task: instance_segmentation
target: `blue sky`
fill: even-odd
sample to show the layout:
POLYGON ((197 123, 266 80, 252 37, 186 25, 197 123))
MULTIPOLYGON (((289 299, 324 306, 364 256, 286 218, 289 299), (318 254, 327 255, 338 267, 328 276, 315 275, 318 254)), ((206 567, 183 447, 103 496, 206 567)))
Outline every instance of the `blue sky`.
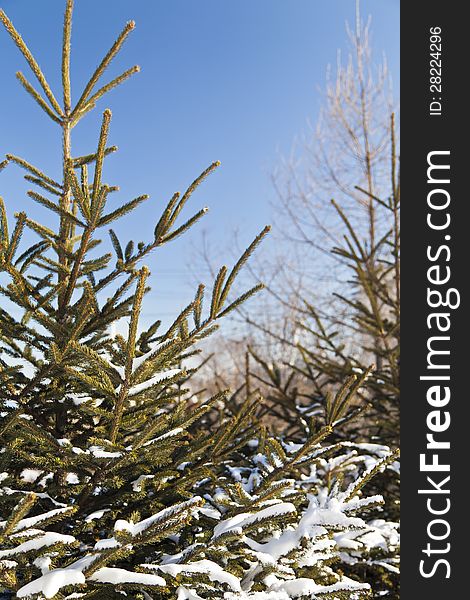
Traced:
MULTIPOLYGON (((335 62, 337 49, 347 47, 345 21, 354 21, 354 0, 104 0, 76 0, 73 34, 72 79, 75 101, 85 82, 126 21, 133 18, 138 25, 109 72, 109 78, 136 63, 142 67, 142 72, 106 97, 74 132, 73 148, 76 155, 94 151, 101 112, 109 106, 114 114, 109 142, 119 145, 120 152, 109 159, 104 179, 121 187, 120 197, 123 201, 147 192, 153 198, 117 229, 125 239, 150 239, 161 209, 174 191, 183 189, 211 162, 219 159, 223 165, 198 189, 186 214, 208 205, 211 210, 199 227, 148 261, 154 273, 152 299, 147 305, 147 319, 174 314, 190 297, 194 281, 187 268, 204 228, 213 246, 221 249, 217 258, 222 262, 230 256, 229 240, 236 227, 242 241, 248 243, 271 218, 270 205, 273 195, 268 175, 276 165, 279 152, 287 154, 296 135, 306 129, 307 118, 314 121, 322 99, 317 89, 324 83, 327 64, 335 62)), ((27 66, 5 32, 0 30, 0 156, 7 152, 21 155, 48 172, 60 176, 60 133, 58 127, 47 119, 21 89, 14 76, 17 69, 27 74, 27 66)), ((59 96, 62 0, 1 0, 1 4, 26 41, 59 96)), ((378 60, 385 51, 396 88, 398 84, 399 42, 399 0, 362 0, 362 16, 372 15, 372 44, 378 60)), ((26 208, 37 219, 42 210, 28 204, 19 172, 10 168, 0 176, 0 192, 12 211, 26 208)), ((206 275, 199 264, 202 279, 206 275)))

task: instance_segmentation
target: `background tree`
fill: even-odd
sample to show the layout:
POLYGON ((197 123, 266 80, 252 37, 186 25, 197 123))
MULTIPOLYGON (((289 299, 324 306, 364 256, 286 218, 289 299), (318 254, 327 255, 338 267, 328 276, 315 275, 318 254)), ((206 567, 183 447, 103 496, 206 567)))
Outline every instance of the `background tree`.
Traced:
MULTIPOLYGON (((385 60, 376 67, 373 61, 370 38, 371 22, 362 23, 357 1, 355 28, 347 28, 351 52, 345 63, 339 53, 335 75, 329 68, 323 106, 316 128, 312 128, 272 176, 276 197, 274 205, 276 250, 262 256, 252 268, 252 273, 263 278, 268 291, 250 312, 238 311, 233 335, 226 341, 227 355, 216 354, 220 365, 228 358, 234 366, 233 373, 239 386, 244 382, 246 342, 266 364, 276 363, 277 375, 297 393, 306 395, 301 405, 323 397, 330 386, 340 386, 353 369, 363 369, 375 363, 368 398, 382 415, 387 414, 388 427, 382 418, 373 432, 394 443, 398 442, 398 370, 400 250, 399 229, 400 193, 396 125, 392 107, 391 87, 385 60)), ((293 410, 291 421, 299 423, 295 402, 286 398, 281 405, 282 390, 278 390, 276 413, 289 421, 289 405, 293 410)), ((262 363, 252 360, 255 376, 266 386, 266 369, 256 370, 262 363)))

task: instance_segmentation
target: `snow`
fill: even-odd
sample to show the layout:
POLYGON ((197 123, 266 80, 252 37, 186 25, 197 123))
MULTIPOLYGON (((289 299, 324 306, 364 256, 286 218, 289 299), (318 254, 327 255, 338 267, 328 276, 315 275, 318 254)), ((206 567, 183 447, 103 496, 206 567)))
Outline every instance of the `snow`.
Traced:
MULTIPOLYGON (((55 516, 69 511, 71 509, 69 507, 52 510, 42 514, 20 520, 16 525, 14 529, 15 532, 25 529, 28 529, 46 520, 55 516)), ((0 521, 0 527, 4 527, 6 525, 6 521, 0 521)))
POLYGON ((177 427, 161 435, 146 442, 143 446, 148 446, 155 443, 155 442, 160 441, 169 437, 173 437, 184 431, 181 427, 177 427))
POLYGON ((250 548, 264 556, 264 560, 275 562, 299 546, 304 538, 311 539, 326 534, 328 530, 323 526, 345 529, 351 528, 364 529, 364 523, 361 519, 349 517, 342 512, 340 503, 334 498, 324 502, 323 507, 317 497, 309 495, 309 505, 296 527, 284 530, 280 535, 274 535, 269 541, 261 543, 246 537, 246 542, 250 548))
POLYGON ((204 506, 199 509, 199 513, 200 513, 208 517, 213 519, 220 520, 221 516, 221 515, 220 511, 209 506, 204 506))
POLYGON ((25 468, 22 472, 21 471, 20 478, 26 483, 32 483, 36 481, 43 472, 42 470, 25 468))
MULTIPOLYGON (((184 564, 170 564, 157 566, 158 569, 175 577, 180 574, 206 574, 211 581, 227 584, 235 591, 241 591, 240 582, 238 578, 224 570, 215 562, 208 560, 202 560, 184 564)), ((146 566, 152 567, 152 565, 141 565, 146 566)))
MULTIPOLYGON (((399 524, 397 523, 385 521, 384 519, 376 519, 367 523, 367 528, 362 531, 347 531, 335 534, 334 538, 340 550, 348 550, 357 551, 354 555, 360 556, 364 552, 368 552, 374 548, 378 548, 386 551, 390 548, 398 548, 400 541, 398 530, 399 524)), ((351 556, 341 556, 345 562, 351 562, 354 558, 351 556)))
POLYGON ((24 530, 14 533, 10 534, 10 539, 15 539, 22 538, 23 540, 27 538, 32 538, 36 536, 42 535, 44 533, 41 529, 29 528, 31 529, 24 530))
POLYGON ((110 509, 105 509, 97 511, 91 513, 85 518, 85 522, 90 522, 96 519, 101 519, 106 512, 109 512, 110 509))
POLYGON ((79 406, 84 403, 93 399, 90 396, 82 394, 68 393, 66 397, 73 402, 75 406, 79 406))
POLYGON ((59 591, 63 587, 71 585, 82 584, 86 582, 85 575, 79 570, 67 568, 63 569, 55 569, 46 573, 39 578, 29 583, 18 590, 17 597, 22 598, 41 593, 48 599, 53 598, 59 591))
POLYGON ((381 560, 377 561, 373 561, 373 564, 375 564, 384 568, 396 574, 400 574, 400 569, 397 567, 385 561, 379 561, 381 560))
POLYGON ((132 484, 133 491, 137 492, 141 492, 142 490, 142 482, 146 480, 147 479, 151 479, 155 477, 154 475, 140 475, 137 479, 131 482, 132 484))
POLYGON ((42 477, 41 479, 38 483, 38 485, 42 487, 46 487, 47 483, 47 481, 53 479, 54 474, 53 473, 49 473, 42 477))
POLYGON ((19 407, 19 405, 17 401, 13 400, 6 400, 5 402, 4 400, 4 405, 6 408, 10 408, 15 409, 19 407))
POLYGON ((149 379, 141 383, 135 385, 130 388, 128 394, 129 397, 136 395, 163 381, 181 373, 181 369, 171 369, 164 372, 159 373, 155 375, 149 379))
POLYGON ((164 521, 169 518, 178 511, 186 509, 188 510, 195 509, 197 504, 202 500, 199 496, 195 496, 191 500, 177 504, 172 507, 167 508, 135 524, 132 522, 124 520, 118 520, 115 522, 114 529, 116 532, 125 531, 129 533, 133 536, 137 536, 156 523, 164 521))
POLYGON ((290 598, 295 598, 301 596, 312 595, 316 592, 321 590, 325 587, 315 584, 314 580, 306 578, 301 578, 291 581, 287 581, 279 586, 278 589, 280 591, 286 592, 290 598))
POLYGON ((33 561, 33 564, 39 569, 40 569, 43 575, 50 571, 51 559, 51 557, 46 555, 47 556, 41 556, 37 558, 33 561))
POLYGON ((117 458, 122 456, 122 452, 112 452, 104 450, 103 447, 99 446, 92 446, 89 448, 89 452, 96 458, 117 458))
POLYGON ((91 575, 89 579, 96 582, 116 584, 129 583, 159 586, 166 586, 166 581, 161 577, 157 575, 145 573, 137 573, 118 568, 103 567, 91 575))
MULTIPOLYGON (((45 493, 39 493, 35 492, 36 497, 42 499, 46 499, 53 503, 55 506, 66 507, 67 505, 63 503, 59 502, 52 498, 49 494, 45 493)), ((10 488, 5 486, 1 488, 1 492, 7 495, 18 494, 28 494, 29 492, 25 490, 18 490, 10 488)))
POLYGON ((200 596, 194 592, 184 587, 180 586, 177 591, 177 600, 203 600, 201 596, 200 596))
POLYGON ((323 505, 319 502, 318 498, 310 495, 309 497, 311 502, 309 509, 307 513, 312 521, 317 525, 326 525, 331 528, 337 528, 341 529, 356 528, 362 529, 364 527, 364 523, 362 519, 355 517, 348 517, 343 511, 345 506, 336 498, 331 498, 323 505))
POLYGON ((224 599, 229 600, 291 600, 297 598, 317 598, 317 594, 331 594, 337 592, 344 592, 365 591, 371 589, 368 584, 358 582, 345 577, 340 582, 325 586, 316 584, 313 579, 305 578, 301 578, 284 581, 277 580, 274 576, 272 579, 273 583, 266 592, 243 592, 240 594, 228 593, 224 594, 224 599))
POLYGON ((80 483, 79 479, 76 473, 73 473, 71 472, 66 475, 66 481, 68 484, 75 485, 80 483))
POLYGON ((104 539, 99 541, 95 543, 94 548, 94 550, 98 551, 99 550, 103 550, 118 547, 120 546, 119 542, 113 537, 113 538, 104 539))
POLYGON ((341 582, 326 586, 316 584, 314 580, 307 578, 301 578, 284 582, 274 588, 274 591, 284 592, 288 594, 288 598, 296 598, 304 596, 312 597, 314 594, 319 593, 325 594, 335 592, 340 592, 344 590, 351 591, 362 589, 363 590, 368 590, 370 586, 367 584, 357 582, 347 578, 343 578, 341 582))
POLYGON ((220 522, 214 529, 212 540, 224 534, 231 533, 242 533, 243 529, 259 520, 280 516, 291 513, 296 512, 295 506, 291 503, 278 503, 256 512, 257 513, 241 513, 235 516, 220 522))
POLYGON ((73 536, 60 534, 55 532, 45 532, 43 535, 24 542, 18 546, 5 550, 0 550, 0 558, 14 555, 40 549, 44 547, 52 546, 57 543, 70 544, 74 543, 76 540, 73 536))
POLYGON ((47 572, 37 579, 20 588, 16 593, 18 598, 22 598, 37 594, 41 594, 47 599, 53 598, 58 593, 61 588, 72 585, 83 584, 86 580, 83 570, 94 562, 99 555, 87 555, 64 568, 59 568, 47 572))
POLYGON ((234 480, 238 482, 242 481, 242 477, 244 473, 245 473, 252 470, 246 467, 233 467, 229 465, 226 465, 226 468, 230 474, 230 475, 234 480))
POLYGON ((16 561, 6 560, 1 560, 0 563, 0 567, 4 569, 12 569, 16 568, 18 564, 16 561))

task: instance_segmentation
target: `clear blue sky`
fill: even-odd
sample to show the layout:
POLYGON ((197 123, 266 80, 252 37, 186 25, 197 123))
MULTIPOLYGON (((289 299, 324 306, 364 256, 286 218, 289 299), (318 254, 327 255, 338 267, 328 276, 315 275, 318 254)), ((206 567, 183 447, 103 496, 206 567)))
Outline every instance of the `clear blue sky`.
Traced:
MULTIPOLYGON (((110 142, 119 146, 120 152, 109 159, 104 178, 111 184, 120 184, 122 201, 148 192, 153 198, 128 219, 125 226, 115 227, 126 239, 150 239, 162 206, 175 190, 183 190, 212 160, 220 160, 223 166, 196 192, 186 215, 208 204, 211 210, 196 230, 176 242, 166 251, 154 255, 150 261, 154 276, 151 306, 147 310, 147 318, 174 313, 189 299, 188 264, 203 227, 213 244, 223 249, 235 227, 246 243, 271 219, 269 203, 273 196, 268 174, 275 167, 279 151, 288 154, 294 137, 304 130, 308 119, 315 120, 321 99, 317 88, 324 83, 326 66, 335 62, 337 48, 346 48, 345 21, 354 21, 354 0, 76 0, 73 34, 73 88, 77 94, 126 21, 134 18, 137 26, 109 73, 110 77, 137 63, 143 71, 114 92, 74 131, 74 154, 94 151, 101 111, 108 106, 114 111, 110 142)), ((18 154, 58 177, 60 172, 59 128, 43 115, 16 82, 14 74, 19 69, 26 74, 29 69, 5 32, 0 30, 0 156, 7 152, 18 154)), ((24 37, 54 89, 59 91, 62 0, 0 0, 1 5, 24 37)), ((372 15, 372 44, 378 60, 385 51, 396 86, 398 82, 399 44, 399 0, 362 0, 362 16, 372 15)), ((11 209, 20 210, 28 203, 19 171, 10 168, 0 176, 0 192, 11 209)), ((230 255, 229 247, 219 253, 221 263, 230 255)), ((30 215, 39 218, 40 208, 29 206, 30 215)))

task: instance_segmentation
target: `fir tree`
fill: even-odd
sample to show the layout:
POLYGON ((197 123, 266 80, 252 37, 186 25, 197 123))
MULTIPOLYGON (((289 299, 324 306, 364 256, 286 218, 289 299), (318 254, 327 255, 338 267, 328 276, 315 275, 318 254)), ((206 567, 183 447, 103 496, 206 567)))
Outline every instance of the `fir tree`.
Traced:
MULTIPOLYGON (((363 238, 343 208, 333 201, 344 228, 343 245, 332 248, 332 254, 337 257, 348 271, 348 279, 342 292, 335 294, 338 304, 335 311, 309 298, 302 298, 303 306, 297 317, 298 338, 295 343, 285 340, 292 346, 292 358, 288 361, 270 361, 258 351, 251 350, 249 368, 251 375, 261 386, 267 401, 263 414, 272 416, 283 426, 288 423, 288 434, 302 437, 308 425, 308 416, 324 421, 328 413, 328 400, 353 373, 369 372, 367 383, 357 394, 359 401, 353 410, 339 423, 335 433, 342 439, 363 442, 371 439, 379 445, 398 446, 400 437, 400 195, 399 162, 396 149, 394 118, 392 114, 391 122, 390 195, 386 198, 373 197, 375 215, 380 216, 384 229, 380 238, 373 243, 370 238, 363 238), (339 317, 337 311, 339 305, 344 307, 339 317)), ((374 482, 376 490, 387 498, 386 513, 390 519, 399 520, 399 472, 388 470, 374 482)), ((358 188, 368 199, 371 195, 366 189, 358 188)))
MULTIPOLYGON (((305 443, 294 445, 269 437, 253 416, 260 401, 255 391, 233 415, 221 413, 217 429, 203 429, 208 411, 220 410, 226 391, 200 402, 185 387, 193 370, 183 367, 201 339, 210 334, 221 319, 262 288, 260 284, 230 301, 230 289, 240 270, 269 229, 264 228, 230 271, 222 266, 214 280, 207 309, 203 307, 204 287, 199 285, 195 297, 166 329, 158 321, 145 330, 138 325, 150 273, 141 262, 153 251, 184 233, 204 215, 206 208, 180 223, 180 214, 198 186, 219 164, 211 164, 182 195, 176 193, 165 206, 150 242, 123 246, 112 229, 108 231, 114 253, 100 253, 100 231, 148 200, 143 195, 110 210, 107 198, 118 188, 103 181, 104 161, 116 148, 107 144, 112 112, 104 110, 96 150, 86 156, 74 157, 70 137, 75 126, 103 96, 138 71, 136 66, 104 85, 100 80, 135 25, 128 23, 91 77, 76 104, 72 101, 69 68, 73 0, 67 0, 63 33, 62 70, 63 100, 59 102, 25 43, 3 11, 0 18, 37 78, 38 90, 19 72, 18 81, 60 129, 63 143, 62 179, 58 181, 24 159, 9 154, 0 165, 15 164, 26 171, 26 179, 36 187, 27 194, 48 212, 44 223, 32 220, 25 212, 16 213, 13 228, 1 201, 0 268, 6 281, 0 288, 6 302, 22 312, 19 319, 5 307, 0 310, 0 586, 9 598, 100 598, 171 599, 224 598, 357 598, 369 594, 368 583, 344 577, 333 565, 347 549, 355 548, 350 560, 359 562, 361 543, 346 537, 371 530, 356 513, 381 503, 381 497, 362 497, 361 488, 396 457, 387 451, 351 473, 328 469, 329 461, 351 460, 353 449, 342 444, 324 445, 323 440, 331 433, 333 421, 322 428, 312 428, 305 443), (112 334, 112 324, 127 319, 128 335, 112 334), (40 240, 25 248, 20 240, 27 229, 40 240), (317 466, 324 471, 321 483, 313 473, 317 466), (55 214, 59 220, 56 230, 49 225, 55 214)), ((351 383, 331 404, 332 415, 342 415, 359 385, 351 383)))

